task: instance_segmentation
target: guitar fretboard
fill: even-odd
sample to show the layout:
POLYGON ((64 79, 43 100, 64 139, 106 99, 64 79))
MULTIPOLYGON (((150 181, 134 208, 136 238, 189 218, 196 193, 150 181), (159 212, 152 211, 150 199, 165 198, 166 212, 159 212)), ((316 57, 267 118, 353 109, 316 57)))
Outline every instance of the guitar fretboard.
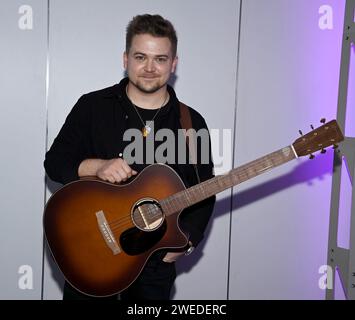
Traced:
POLYGON ((296 158, 296 156, 291 146, 289 146, 257 159, 234 169, 222 175, 216 176, 210 179, 170 196, 160 201, 160 204, 164 212, 167 216, 182 210, 227 189, 259 175, 273 168, 281 165, 296 158))

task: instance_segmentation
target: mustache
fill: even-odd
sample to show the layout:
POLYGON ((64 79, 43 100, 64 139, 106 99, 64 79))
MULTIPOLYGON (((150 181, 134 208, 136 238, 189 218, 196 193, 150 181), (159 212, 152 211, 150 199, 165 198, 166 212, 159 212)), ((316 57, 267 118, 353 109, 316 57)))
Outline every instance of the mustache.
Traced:
POLYGON ((154 73, 147 73, 140 75, 140 77, 147 78, 155 78, 159 77, 159 75, 154 73))

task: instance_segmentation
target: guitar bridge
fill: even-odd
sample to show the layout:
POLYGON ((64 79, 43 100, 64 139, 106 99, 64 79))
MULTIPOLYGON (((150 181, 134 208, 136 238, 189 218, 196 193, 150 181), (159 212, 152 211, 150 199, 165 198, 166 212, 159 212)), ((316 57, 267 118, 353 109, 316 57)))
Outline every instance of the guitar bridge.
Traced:
POLYGON ((121 251, 120 247, 119 247, 117 242, 114 237, 106 219, 103 210, 96 212, 96 215, 99 229, 105 241, 107 246, 112 250, 113 254, 114 255, 118 255, 121 251))

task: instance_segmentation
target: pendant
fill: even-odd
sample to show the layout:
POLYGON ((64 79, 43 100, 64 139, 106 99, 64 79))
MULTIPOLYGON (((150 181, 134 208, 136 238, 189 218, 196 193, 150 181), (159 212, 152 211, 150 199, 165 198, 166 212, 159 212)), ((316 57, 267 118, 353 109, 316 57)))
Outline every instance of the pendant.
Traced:
POLYGON ((145 125, 142 129, 142 133, 143 137, 147 137, 151 130, 151 129, 150 127, 146 125, 146 127, 145 125))

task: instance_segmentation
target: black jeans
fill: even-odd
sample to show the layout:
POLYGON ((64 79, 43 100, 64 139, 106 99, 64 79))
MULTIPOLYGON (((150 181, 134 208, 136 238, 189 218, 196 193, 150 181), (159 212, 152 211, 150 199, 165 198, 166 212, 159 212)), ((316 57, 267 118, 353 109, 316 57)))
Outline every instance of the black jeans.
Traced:
POLYGON ((176 277, 176 272, 175 263, 166 263, 161 260, 161 255, 157 256, 153 256, 148 262, 139 276, 132 285, 118 295, 114 295, 109 297, 94 297, 86 295, 78 291, 69 284, 70 283, 65 282, 63 296, 63 300, 118 300, 118 299, 126 301, 141 300, 169 300, 171 291, 176 277))

